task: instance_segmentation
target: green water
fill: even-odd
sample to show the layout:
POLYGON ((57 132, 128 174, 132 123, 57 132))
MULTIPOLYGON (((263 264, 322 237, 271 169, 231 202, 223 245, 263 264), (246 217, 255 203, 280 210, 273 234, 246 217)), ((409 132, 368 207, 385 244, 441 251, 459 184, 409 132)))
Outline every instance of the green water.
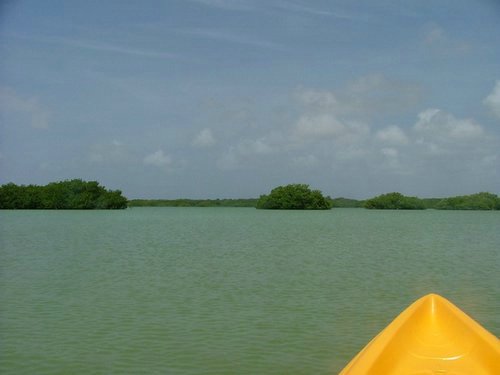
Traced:
POLYGON ((430 292, 437 292, 450 299, 496 335, 500 335, 500 212, 394 211, 371 211, 360 209, 338 209, 316 212, 290 211, 266 211, 244 208, 136 208, 122 211, 0 211, 1 253, 0 298, 0 373, 9 374, 324 374, 337 372, 374 335, 415 299, 430 292))

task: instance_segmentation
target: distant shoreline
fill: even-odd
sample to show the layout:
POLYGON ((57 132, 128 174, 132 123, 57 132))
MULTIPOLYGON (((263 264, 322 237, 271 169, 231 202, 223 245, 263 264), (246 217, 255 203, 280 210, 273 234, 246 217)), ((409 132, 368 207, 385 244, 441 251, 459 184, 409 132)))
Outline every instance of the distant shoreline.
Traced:
MULTIPOLYGON (((245 207, 258 208, 259 202, 265 195, 259 198, 191 199, 186 198, 176 199, 126 199, 120 190, 108 190, 96 181, 86 181, 78 179, 50 183, 44 186, 30 185, 18 185, 11 183, 0 186, 0 209, 123 209, 129 207, 245 207)), ((423 198, 405 196, 397 191, 362 200, 341 197, 335 198, 328 197, 321 198, 332 204, 327 208, 405 209, 474 210, 500 210, 500 198, 495 194, 487 192, 444 198, 423 198)), ((270 207, 274 209, 285 209, 279 208, 270 207)))
MULTIPOLYGON (((255 208, 259 199, 255 198, 229 199, 231 198, 219 199, 188 199, 183 198, 181 199, 132 199, 128 201, 128 206, 131 207, 246 207, 255 208)), ((332 202, 334 208, 362 208, 365 200, 359 200, 344 198, 329 198, 332 202)))
MULTIPOLYGON (((476 194, 443 198, 419 198, 423 205, 423 209, 456 210, 500 210, 500 198, 494 194, 481 192, 476 194)), ((133 199, 128 201, 128 207, 251 207, 255 208, 259 198, 247 198, 245 199, 133 199)), ((329 198, 333 204, 333 208, 366 208, 366 203, 371 199, 361 200, 340 197, 338 198, 329 198)), ((379 209, 395 209, 388 207, 376 207, 379 209)))
POLYGON ((128 206, 131 207, 255 207, 258 199, 251 198, 249 199, 133 199, 128 201, 128 206))

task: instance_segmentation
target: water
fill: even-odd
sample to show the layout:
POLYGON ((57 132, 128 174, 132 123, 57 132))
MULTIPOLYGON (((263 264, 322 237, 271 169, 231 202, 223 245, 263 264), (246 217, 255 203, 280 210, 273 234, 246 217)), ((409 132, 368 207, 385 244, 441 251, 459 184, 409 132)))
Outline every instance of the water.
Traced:
POLYGON ((0 291, 0 373, 5 374, 259 374, 325 374, 338 372, 359 349, 411 302, 428 292, 437 292, 450 299, 496 335, 500 335, 500 212, 396 211, 371 211, 360 209, 338 209, 316 212, 292 211, 266 211, 244 208, 136 208, 122 211, 0 211, 1 258, 0 291))

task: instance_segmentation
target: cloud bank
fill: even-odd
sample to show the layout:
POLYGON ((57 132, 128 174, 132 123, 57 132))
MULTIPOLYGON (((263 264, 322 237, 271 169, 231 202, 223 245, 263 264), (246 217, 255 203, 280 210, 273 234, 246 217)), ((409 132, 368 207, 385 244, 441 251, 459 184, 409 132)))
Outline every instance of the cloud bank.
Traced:
MULTIPOLYGON (((479 177, 491 187, 499 172, 492 168, 499 157, 500 142, 497 136, 472 118, 461 118, 440 108, 424 108, 414 112, 413 121, 395 124, 374 123, 372 110, 380 100, 379 93, 386 90, 388 80, 383 77, 371 76, 359 79, 342 90, 329 90, 309 88, 300 88, 293 96, 298 112, 288 122, 265 128, 266 132, 252 138, 240 139, 223 153, 217 162, 217 167, 224 170, 253 170, 266 161, 271 167, 289 171, 290 181, 298 181, 311 177, 323 186, 340 182, 347 186, 363 175, 366 184, 379 191, 405 189, 407 193, 432 192, 431 185, 441 185, 443 195, 459 186, 463 193, 475 188, 472 179, 479 177)), ((411 94, 399 102, 406 108, 412 103, 415 110, 419 104, 411 94)), ((495 108, 498 83, 494 91, 484 102, 491 107, 495 108)), ((401 88, 401 92, 408 93, 408 88, 402 83, 388 85, 401 88)), ((366 189, 358 189, 350 194, 358 194, 366 189)))

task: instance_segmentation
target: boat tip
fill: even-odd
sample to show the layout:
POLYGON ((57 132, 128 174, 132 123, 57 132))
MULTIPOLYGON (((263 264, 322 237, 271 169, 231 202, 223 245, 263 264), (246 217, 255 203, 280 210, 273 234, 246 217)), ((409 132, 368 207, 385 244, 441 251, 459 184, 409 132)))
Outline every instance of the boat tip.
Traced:
POLYGON ((422 300, 432 300, 445 299, 444 297, 436 293, 429 293, 420 298, 422 300))

